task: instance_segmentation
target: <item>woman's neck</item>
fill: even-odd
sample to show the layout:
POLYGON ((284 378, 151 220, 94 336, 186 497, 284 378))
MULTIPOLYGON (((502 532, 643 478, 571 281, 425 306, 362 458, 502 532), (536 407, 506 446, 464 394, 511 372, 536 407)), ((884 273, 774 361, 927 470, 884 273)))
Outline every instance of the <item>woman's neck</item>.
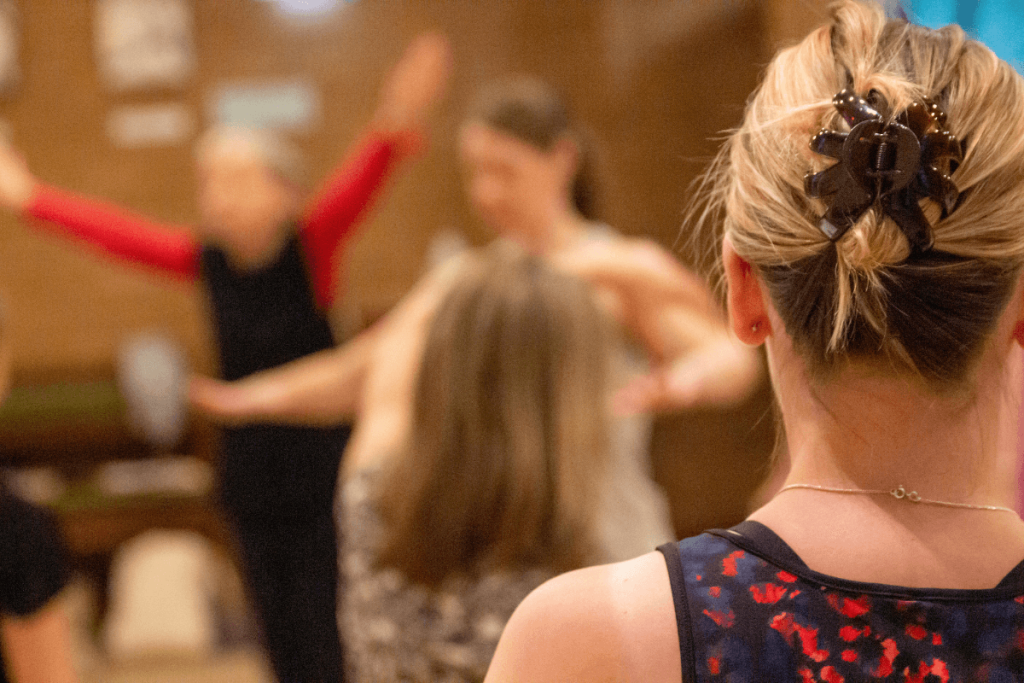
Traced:
MULTIPOLYGON (((1015 507, 1017 479, 1017 416, 1024 377, 1019 348, 1002 338, 1002 346, 994 339, 978 367, 972 395, 939 396, 911 381, 892 378, 892 372, 847 369, 825 383, 811 384, 784 334, 769 338, 769 362, 787 435, 791 469, 784 483, 869 491, 888 491, 901 486, 925 499, 976 506, 1015 507)), ((847 494, 796 488, 775 496, 750 516, 778 533, 813 570, 855 581, 935 588, 992 588, 1024 557, 1024 524, 1018 516, 1005 511, 917 504, 885 495, 847 494)))
POLYGON ((294 227, 295 220, 289 216, 278 219, 276 217, 273 222, 246 231, 238 231, 228 239, 223 238, 217 241, 219 247, 223 250, 232 269, 239 273, 249 273, 261 270, 275 262, 295 232, 294 227))
MULTIPOLYGON (((789 444, 791 471, 784 484, 803 484, 856 489, 889 490, 901 485, 925 498, 953 502, 1006 506, 1016 506, 1017 419, 1020 402, 1020 381, 1013 385, 980 382, 978 392, 970 396, 938 397, 911 382, 848 372, 843 378, 818 389, 800 381, 781 406, 789 444)), ((1019 375, 1020 353, 1012 354, 1017 361, 1003 379, 1019 375)))
POLYGON ((556 207, 547 213, 543 218, 536 221, 527 229, 517 230, 507 236, 530 253, 545 257, 552 256, 579 243, 586 233, 588 221, 569 207, 556 207))

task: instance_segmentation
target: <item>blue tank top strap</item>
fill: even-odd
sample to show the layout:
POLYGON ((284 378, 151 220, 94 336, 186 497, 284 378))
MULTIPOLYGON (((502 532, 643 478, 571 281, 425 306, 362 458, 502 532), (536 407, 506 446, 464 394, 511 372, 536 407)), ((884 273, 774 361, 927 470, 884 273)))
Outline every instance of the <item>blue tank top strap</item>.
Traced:
POLYGON ((745 550, 759 555, 782 567, 809 569, 804 561, 772 530, 759 522, 746 520, 728 529, 723 530, 719 529, 710 530, 709 533, 729 540, 745 550))

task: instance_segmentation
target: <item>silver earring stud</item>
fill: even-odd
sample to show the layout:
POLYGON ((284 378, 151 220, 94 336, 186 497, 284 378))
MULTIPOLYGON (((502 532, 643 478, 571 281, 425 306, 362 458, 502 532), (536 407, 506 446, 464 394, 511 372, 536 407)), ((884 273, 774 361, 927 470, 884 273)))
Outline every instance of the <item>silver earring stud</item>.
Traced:
POLYGON ((751 325, 751 331, 756 334, 759 330, 760 326, 760 321, 756 322, 751 325))

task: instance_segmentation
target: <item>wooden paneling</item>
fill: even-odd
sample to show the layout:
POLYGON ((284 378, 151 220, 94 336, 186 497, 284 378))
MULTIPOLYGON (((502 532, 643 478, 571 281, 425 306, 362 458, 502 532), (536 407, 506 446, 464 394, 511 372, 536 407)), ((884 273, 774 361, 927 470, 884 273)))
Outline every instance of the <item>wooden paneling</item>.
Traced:
POLYGON ((771 47, 775 49, 791 45, 799 41, 812 30, 826 21, 831 0, 767 0, 762 4, 765 15, 765 24, 771 47))

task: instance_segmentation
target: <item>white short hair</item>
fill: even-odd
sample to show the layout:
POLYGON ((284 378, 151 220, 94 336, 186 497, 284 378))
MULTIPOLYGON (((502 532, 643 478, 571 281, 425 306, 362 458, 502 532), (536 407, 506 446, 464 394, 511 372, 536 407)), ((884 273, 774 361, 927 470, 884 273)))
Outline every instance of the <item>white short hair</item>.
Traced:
POLYGON ((309 176, 305 156, 298 147, 279 133, 272 130, 226 125, 215 125, 207 130, 201 137, 196 146, 196 158, 200 159, 217 149, 233 143, 240 143, 250 147, 259 159, 271 171, 285 181, 303 190, 308 189, 309 176))

